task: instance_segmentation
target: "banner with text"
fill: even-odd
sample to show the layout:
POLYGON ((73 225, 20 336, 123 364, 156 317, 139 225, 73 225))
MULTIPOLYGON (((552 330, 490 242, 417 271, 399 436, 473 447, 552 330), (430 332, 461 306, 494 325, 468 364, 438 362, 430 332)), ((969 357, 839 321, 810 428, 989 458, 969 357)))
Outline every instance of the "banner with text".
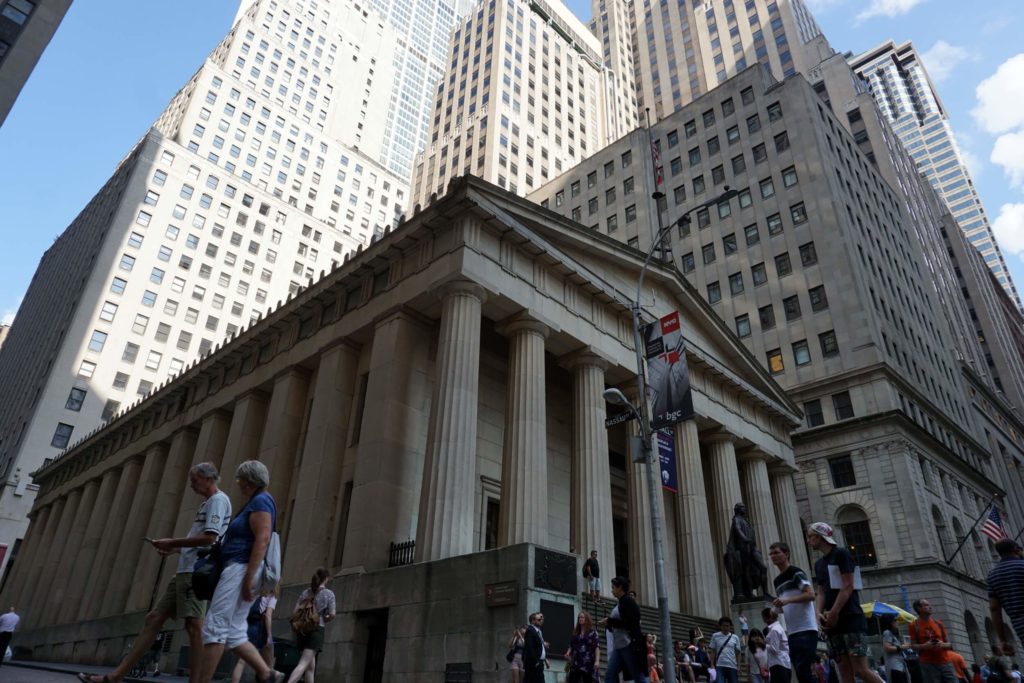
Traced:
POLYGON ((646 326, 642 330, 647 364, 648 388, 652 406, 651 428, 657 430, 693 417, 694 413, 679 312, 673 312, 646 326))
POLYGON ((674 493, 678 491, 678 486, 676 472, 676 453, 674 436, 666 430, 660 430, 656 432, 661 479, 663 488, 674 493))

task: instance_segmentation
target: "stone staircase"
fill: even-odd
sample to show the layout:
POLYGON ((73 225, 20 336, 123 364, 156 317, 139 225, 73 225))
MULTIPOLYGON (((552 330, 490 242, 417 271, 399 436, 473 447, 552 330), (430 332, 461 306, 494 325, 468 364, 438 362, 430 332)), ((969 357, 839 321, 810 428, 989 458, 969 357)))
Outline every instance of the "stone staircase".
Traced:
MULTIPOLYGON (((681 640, 686 645, 689 641, 689 631, 698 626, 708 639, 717 629, 717 625, 714 620, 679 613, 671 611, 670 616, 672 636, 672 641, 681 640)), ((657 607, 641 605, 641 627, 644 633, 653 633, 659 636, 656 650, 659 661, 663 661, 663 645, 660 635, 660 617, 657 607)), ((595 623, 609 616, 616 603, 613 599, 607 598, 595 600, 587 594, 581 599, 581 607, 590 614, 595 623)), ((601 638, 601 647, 604 648, 605 638, 605 629, 598 627, 601 638)))

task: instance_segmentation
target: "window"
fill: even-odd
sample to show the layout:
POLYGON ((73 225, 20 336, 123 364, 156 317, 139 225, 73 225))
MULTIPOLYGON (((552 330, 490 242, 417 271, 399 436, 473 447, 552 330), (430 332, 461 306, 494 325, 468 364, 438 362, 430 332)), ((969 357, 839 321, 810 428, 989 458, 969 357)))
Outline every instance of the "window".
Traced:
POLYGON ((788 188, 798 184, 798 177, 794 166, 782 170, 782 175, 784 186, 788 188))
POLYGON ((96 369, 96 363, 83 360, 78 371, 78 376, 84 379, 90 379, 93 375, 96 369))
POLYGON ((706 128, 714 125, 715 121, 715 114, 713 110, 708 110, 702 113, 703 123, 706 128))
POLYGON ((580 192, 580 181, 577 180, 572 182, 570 187, 571 191, 571 197, 577 197, 580 192))
POLYGON ((782 152, 788 150, 790 146, 787 132, 785 131, 774 136, 774 141, 776 152, 782 152))
POLYGON ((723 250, 726 255, 730 255, 735 253, 738 251, 736 236, 734 232, 723 237, 723 250))
POLYGON ((130 363, 134 363, 136 360, 140 349, 139 345, 129 342, 125 346, 122 356, 122 361, 130 363))
POLYGON ((868 519, 863 510, 855 506, 848 506, 840 510, 837 523, 846 546, 859 566, 874 566, 878 563, 868 519))
POLYGON ((808 427, 814 427, 824 424, 824 420, 821 401, 816 399, 804 403, 803 406, 808 427))
POLYGON ((780 214, 774 214, 767 217, 768 233, 773 236, 781 234, 783 230, 783 226, 780 214))
POLYGON ((683 273, 689 273, 695 271, 695 260, 693 252, 688 253, 683 255, 681 263, 681 269, 683 273))
POLYGON ((145 227, 149 225, 152 219, 152 215, 145 211, 140 211, 137 216, 136 223, 141 226, 145 227))
POLYGON ((747 123, 748 133, 754 133, 761 129, 761 126, 758 114, 755 114, 747 118, 747 123))
MULTIPOLYGON (((66 448, 69 442, 74 429, 73 425, 71 425, 64 423, 58 423, 54 435, 51 440, 51 446, 62 449, 66 448)), ((5 17, 7 14, 7 7, 5 7, 4 11, 5 17)))
POLYGON ((702 229, 709 227, 711 223, 709 210, 707 208, 703 208, 697 211, 698 227, 702 229))
POLYGON ((715 282, 707 285, 707 296, 709 303, 713 304, 719 302, 721 299, 721 292, 719 282, 715 282))
POLYGON ((588 215, 592 215, 598 212, 599 206, 598 200, 596 197, 588 200, 588 215))
POLYGON ((833 407, 837 421, 854 417, 854 413, 850 397, 849 392, 845 391, 832 395, 833 407))
POLYGON ((94 330, 87 348, 92 351, 98 352, 102 351, 108 336, 107 333, 98 330, 94 330))
POLYGON ((111 284, 110 288, 110 292, 116 294, 123 294, 127 285, 127 281, 123 279, 118 277, 114 277, 111 284))
POLYGON ((749 316, 750 315, 745 314, 735 317, 735 326, 737 337, 744 338, 751 336, 751 326, 749 316))
POLYGON ((159 268, 154 267, 151 272, 150 281, 156 284, 161 284, 165 274, 165 271, 159 268))
POLYGON ((170 248, 165 246, 160 246, 158 253, 158 259, 165 262, 169 261, 171 257, 173 252, 170 248))
POLYGON ((690 120, 684 124, 684 130, 686 138, 691 138, 697 134, 697 128, 695 120, 690 120))
POLYGON ((127 244, 128 246, 133 248, 137 248, 141 247, 144 238, 142 234, 132 231, 129 236, 127 244))
POLYGON ((754 102, 754 94, 752 88, 748 87, 741 91, 741 100, 743 105, 748 105, 754 102))
POLYGON ((731 126, 727 131, 727 140, 730 145, 737 143, 740 139, 740 135, 738 126, 731 126))
POLYGON ((838 354, 838 345, 836 336, 834 330, 830 330, 823 333, 819 334, 819 339, 822 355, 825 357, 833 356, 838 354))
POLYGON ((606 223, 607 227, 607 231, 609 234, 615 232, 618 227, 617 218, 617 214, 611 214, 607 219, 606 223))
POLYGON ((137 395, 143 397, 147 396, 151 393, 153 386, 153 382, 146 380, 140 380, 137 391, 137 395))
POLYGON ((733 295, 737 295, 743 292, 744 288, 744 284, 742 274, 742 272, 738 272, 729 276, 728 280, 729 280, 730 293, 733 295))
POLYGON ((626 223, 630 223, 636 221, 636 205, 631 205, 626 207, 625 211, 625 215, 626 223))
POLYGON ((120 260, 119 264, 119 268, 124 271, 129 272, 133 269, 136 259, 134 257, 127 254, 123 254, 120 260))
POLYGON ((165 323, 159 323, 156 331, 154 337, 156 341, 161 343, 165 343, 169 337, 171 329, 169 325, 165 323))
POLYGON ((162 353, 155 351, 149 351, 145 365, 146 369, 154 371, 158 370, 160 364, 162 359, 162 353))
POLYGON ((824 286, 822 285, 809 289, 809 294, 812 310, 816 312, 827 309, 828 307, 828 302, 824 286))
POLYGON ((596 185, 596 181, 597 175, 595 171, 588 174, 587 179, 587 185, 588 189, 592 188, 596 185))
POLYGON ((784 373, 784 364, 781 349, 776 348, 776 349, 768 351, 766 354, 768 368, 772 375, 784 373))
POLYGON ((130 377, 128 374, 121 372, 117 372, 113 381, 113 388, 117 390, 125 390, 130 379, 130 377))
POLYGON ((140 335, 145 333, 149 321, 149 317, 141 314, 137 314, 133 323, 132 332, 140 335))
POLYGON ((688 154, 689 162, 691 167, 699 165, 701 160, 701 153, 699 147, 695 147, 690 150, 688 154))
POLYGON ((792 268, 789 254, 787 253, 776 255, 775 260, 775 265, 778 277, 782 277, 788 275, 792 272, 792 268))
POLYGON ((752 149, 753 156, 755 165, 765 162, 767 159, 767 154, 766 149, 764 143, 756 145, 752 149))
POLYGON ((800 366, 806 365, 811 362, 811 358, 808 345, 806 340, 802 340, 793 343, 792 347, 795 365, 800 366))
POLYGON ((769 121, 772 122, 776 121, 782 118, 783 116, 781 105, 777 102, 776 102, 769 105, 767 109, 769 117, 769 121))
POLYGON ((186 352, 189 350, 192 338, 192 333, 185 331, 180 331, 176 346, 178 349, 186 352))
POLYGON ((87 394, 86 390, 78 388, 72 388, 66 401, 65 409, 76 412, 80 412, 85 398, 87 394))
POLYGON ((761 180, 759 184, 761 197, 767 199, 774 196, 775 192, 772 178, 768 178, 761 180))
POLYGON ((759 243, 759 234, 756 223, 744 227, 744 232, 746 244, 749 246, 759 243))
POLYGON ((724 183, 725 179, 725 174, 723 166, 719 165, 712 169, 712 180, 714 185, 718 185, 724 183))
POLYGON ((731 97, 722 102, 722 110, 723 116, 727 117, 733 114, 735 110, 734 102, 731 97))
POLYGON ((801 316, 801 311, 798 296, 794 295, 783 299, 783 305, 787 321, 798 320, 801 316))
POLYGON ((709 243, 702 247, 702 253, 703 263, 706 265, 712 263, 716 260, 715 248, 713 243, 709 243))
POLYGON ((807 215, 804 203, 800 201, 800 203, 795 204, 790 207, 792 220, 794 224, 800 224, 807 221, 807 215))
POLYGON ((776 323, 773 305, 769 304, 758 309, 760 323, 762 331, 773 329, 775 327, 776 323))
POLYGON ((693 194, 698 195, 704 193, 706 187, 703 175, 698 176, 692 180, 693 194))
POLYGON ((744 172, 746 168, 745 163, 745 158, 742 154, 735 157, 731 159, 733 174, 738 175, 743 172, 744 172))
POLYGON ((716 155, 720 152, 720 143, 718 138, 719 137, 715 136, 710 138, 707 142, 708 152, 709 157, 716 155))
POLYGON ((767 277, 765 264, 762 262, 752 266, 751 269, 752 277, 752 281, 755 287, 765 284, 767 281, 767 277))
POLYGON ((106 422, 112 419, 119 409, 121 404, 115 400, 111 399, 106 401, 105 405, 101 414, 101 421, 106 422))
POLYGON ((99 320, 107 322, 112 322, 118 309, 117 305, 109 301, 105 301, 99 314, 99 320))

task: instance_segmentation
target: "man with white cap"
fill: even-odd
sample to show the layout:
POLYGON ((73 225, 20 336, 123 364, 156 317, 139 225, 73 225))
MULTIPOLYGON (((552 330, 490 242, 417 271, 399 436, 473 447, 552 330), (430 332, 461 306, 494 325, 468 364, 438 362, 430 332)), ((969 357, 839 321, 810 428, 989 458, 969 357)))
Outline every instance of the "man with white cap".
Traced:
POLYGON ((856 678, 865 683, 884 683, 868 665, 866 636, 867 632, 867 621, 859 603, 860 572, 856 562, 849 550, 838 546, 831 526, 823 522, 815 522, 808 527, 807 540, 810 548, 823 554, 815 563, 816 605, 818 622, 826 634, 830 654, 837 660, 840 683, 854 683, 856 678))

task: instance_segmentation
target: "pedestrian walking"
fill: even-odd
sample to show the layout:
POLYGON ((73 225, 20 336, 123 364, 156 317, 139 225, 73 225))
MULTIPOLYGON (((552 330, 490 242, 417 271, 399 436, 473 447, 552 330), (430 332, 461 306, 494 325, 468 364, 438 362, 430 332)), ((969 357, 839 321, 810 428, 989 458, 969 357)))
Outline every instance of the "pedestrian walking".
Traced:
POLYGON ((762 618, 768 630, 765 639, 768 661, 770 683, 790 683, 792 666, 791 662, 788 638, 786 632, 778 621, 778 616, 772 607, 762 609, 762 618))
POLYGON ((82 683, 120 683, 147 653, 168 619, 183 619, 189 642, 189 683, 197 683, 201 680, 203 664, 203 641, 202 636, 207 603, 197 598, 192 588, 192 576, 200 548, 209 547, 226 531, 232 512, 230 500, 218 487, 219 473, 215 465, 205 461, 192 467, 188 474, 190 488, 204 499, 198 510, 186 537, 166 538, 149 541, 155 551, 162 556, 180 554, 176 572, 155 607, 146 615, 142 632, 135 639, 129 651, 113 671, 103 675, 77 674, 82 683))
MULTIPOLYGON (((272 632, 272 617, 277 604, 279 589, 275 588, 274 592, 268 595, 264 595, 252 603, 247 619, 248 627, 248 639, 259 652, 268 667, 273 668, 274 664, 274 650, 272 632)), ((238 659, 232 673, 231 683, 240 683, 246 665, 244 660, 238 659)))
POLYGON ((509 648, 509 652, 507 656, 510 664, 511 678, 511 683, 523 683, 524 671, 523 653, 525 644, 525 633, 527 626, 520 626, 514 630, 512 637, 508 644, 509 648))
POLYGON ((867 621, 859 603, 859 568, 850 551, 837 546, 832 527, 825 522, 815 522, 808 527, 807 540, 812 549, 823 554, 815 563, 816 605, 818 623, 825 632, 831 654, 837 661, 839 683, 853 683, 858 676, 863 683, 883 683, 881 679, 868 665, 866 636, 867 632, 867 621))
POLYGON ((957 678, 952 661, 952 646, 945 627, 941 621, 934 619, 931 604, 927 599, 917 599, 912 605, 919 618, 908 626, 911 642, 911 647, 918 655, 923 683, 957 683, 957 678))
POLYGON ((525 683, 543 683, 545 670, 547 666, 547 648, 548 644, 544 639, 542 630, 544 622, 544 615, 538 612, 530 615, 528 627, 525 634, 525 638, 523 658, 525 673, 524 679, 525 683))
POLYGON ((907 667, 905 652, 910 649, 909 644, 903 642, 895 617, 888 615, 881 619, 880 625, 882 629, 882 643, 886 677, 889 683, 909 683, 909 677, 907 667))
POLYGON ((590 616, 586 611, 581 611, 571 637, 569 650, 565 653, 569 664, 567 683, 598 683, 599 644, 600 640, 598 633, 590 616))
POLYGON ((762 632, 756 630, 748 634, 746 644, 749 655, 747 661, 748 671, 750 683, 769 683, 769 679, 770 673, 768 663, 768 655, 764 636, 762 632))
POLYGON ((584 563, 582 571, 592 599, 596 600, 600 599, 601 582, 600 577, 600 566, 598 560, 598 550, 592 550, 589 557, 584 563))
POLYGON ((640 610, 636 600, 629 594, 630 582, 627 577, 614 577, 611 582, 612 594, 618 601, 608 618, 600 622, 612 631, 613 648, 609 652, 605 678, 605 683, 618 683, 620 672, 624 675, 624 680, 631 680, 635 683, 648 683, 649 679, 645 672, 647 666, 646 651, 646 643, 640 627, 640 610))
POLYGON ((711 661, 711 666, 716 672, 716 680, 721 683, 738 683, 739 657, 742 648, 740 639, 733 631, 733 624, 731 618, 723 615, 718 621, 719 631, 712 635, 708 648, 711 661))
POLYGON ((313 683, 315 678, 316 657, 323 648, 326 624, 331 622, 336 617, 336 595, 326 586, 331 576, 325 567, 319 567, 312 576, 309 588, 305 589, 300 595, 292 617, 292 624, 295 635, 296 646, 301 652, 299 661, 288 678, 288 683, 295 683, 303 677, 306 683, 313 683))
POLYGON ((7 612, 0 616, 0 664, 1 666, 15 631, 20 621, 20 617, 16 612, 15 607, 11 606, 7 612))
POLYGON ((201 683, 210 683, 226 647, 245 661, 256 673, 257 681, 279 683, 285 676, 267 666, 257 650, 248 640, 248 614, 262 579, 262 564, 276 524, 276 502, 266 490, 270 483, 270 476, 265 464, 255 460, 248 460, 239 465, 235 474, 237 485, 247 500, 246 505, 230 522, 222 540, 221 553, 223 569, 211 600, 208 614, 203 626, 202 639, 204 644, 201 683))
POLYGON ((1012 539, 1003 539, 996 543, 996 550, 1001 559, 987 574, 987 582, 989 589, 991 620, 999 641, 997 654, 1012 656, 1014 652, 1013 641, 1004 622, 1003 611, 1007 614, 1018 639, 1024 642, 1024 559, 1021 546, 1012 539))
POLYGON ((777 597, 773 602, 776 609, 781 609, 786 622, 789 653, 793 670, 799 683, 817 683, 813 669, 817 658, 818 628, 815 612, 815 597, 813 585, 810 579, 802 569, 790 564, 790 547, 785 542, 774 542, 769 549, 769 559, 780 572, 773 582, 777 597))

